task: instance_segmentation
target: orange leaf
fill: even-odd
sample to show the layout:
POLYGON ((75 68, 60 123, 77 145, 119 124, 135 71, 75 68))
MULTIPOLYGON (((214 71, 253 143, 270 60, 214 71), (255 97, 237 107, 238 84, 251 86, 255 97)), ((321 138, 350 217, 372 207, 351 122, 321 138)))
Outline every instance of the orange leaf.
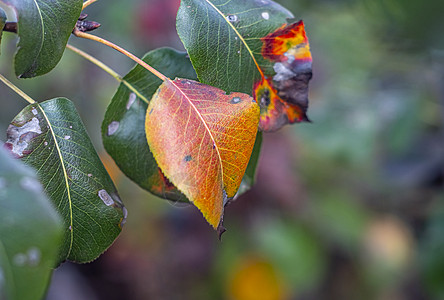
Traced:
POLYGON ((213 227, 217 228, 223 215, 224 205, 227 199, 235 195, 240 185, 252 151, 257 131, 259 116, 259 107, 250 96, 240 93, 232 93, 227 95, 222 90, 190 80, 182 79, 164 81, 152 98, 148 107, 145 124, 147 140, 154 157, 165 175, 202 213, 206 219, 213 227))

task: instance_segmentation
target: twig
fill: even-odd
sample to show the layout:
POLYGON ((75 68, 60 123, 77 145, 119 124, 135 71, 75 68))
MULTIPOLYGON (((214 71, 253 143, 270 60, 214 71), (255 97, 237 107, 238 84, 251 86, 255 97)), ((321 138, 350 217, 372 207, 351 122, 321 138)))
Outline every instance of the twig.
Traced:
POLYGON ((123 83, 124 85, 138 96, 143 101, 147 103, 149 102, 137 89, 128 82, 121 77, 118 73, 113 70, 108 66, 99 60, 85 52, 67 43, 66 48, 81 56, 94 64, 109 74, 118 81, 123 83))
POLYGON ((83 5, 82 10, 83 10, 88 6, 93 3, 97 1, 98 0, 88 0, 84 2, 83 5))
POLYGON ((72 51, 83 57, 89 61, 96 65, 109 74, 113 77, 118 81, 120 82, 122 81, 122 77, 116 72, 99 60, 83 51, 67 43, 66 48, 67 48, 72 51))
POLYGON ((34 100, 29 96, 12 83, 8 80, 2 75, 0 73, 0 81, 1 81, 15 92, 25 100, 31 104, 33 104, 37 102, 34 100))
POLYGON ((136 62, 145 68, 163 81, 167 80, 167 77, 140 59, 136 56, 126 50, 111 42, 97 36, 83 32, 80 31, 76 29, 72 32, 75 36, 83 38, 88 39, 101 43, 114 49, 120 52, 136 62))

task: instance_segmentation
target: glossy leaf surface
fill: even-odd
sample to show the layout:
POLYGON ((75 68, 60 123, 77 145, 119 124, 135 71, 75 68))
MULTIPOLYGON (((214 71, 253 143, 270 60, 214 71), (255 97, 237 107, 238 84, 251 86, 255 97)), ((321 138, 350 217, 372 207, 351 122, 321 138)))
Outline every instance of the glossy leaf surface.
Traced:
POLYGON ((159 88, 148 106, 146 118, 146 129, 147 141, 156 160, 165 175, 203 214, 212 227, 217 228, 223 215, 223 208, 227 198, 234 197, 240 185, 254 145, 259 115, 259 109, 256 103, 250 96, 240 93, 232 93, 228 95, 222 90, 190 80, 182 79, 177 79, 173 81, 167 80, 159 88))
MULTIPOLYGON (((104 146, 108 154, 112 157, 123 173, 136 183, 142 188, 160 197, 171 200, 188 202, 185 196, 181 193, 164 177, 152 155, 146 141, 145 126, 145 116, 149 101, 162 81, 141 66, 136 65, 124 78, 107 109, 102 126, 102 137, 104 146)), ((180 77, 182 78, 197 79, 195 72, 185 52, 179 52, 170 48, 160 48, 147 53, 143 58, 143 60, 170 78, 180 77)))
POLYGON ((127 213, 108 174, 95 151, 81 120, 72 102, 65 98, 56 98, 41 103, 29 105, 18 114, 8 127, 6 147, 26 164, 33 167, 37 172, 38 177, 43 186, 46 193, 64 220, 64 238, 59 255, 59 262, 66 260, 77 262, 86 262, 94 260, 110 246, 121 231, 122 226, 125 222, 127 213))
POLYGON ((54 68, 62 57, 66 44, 80 14, 83 2, 82 0, 0 0, 15 9, 18 20, 18 32, 19 40, 18 45, 18 50, 15 57, 15 72, 18 77, 27 78, 42 75, 48 72, 54 68))
POLYGON ((4 149, 0 148, 0 299, 19 300, 39 300, 43 297, 50 279, 52 271, 56 264, 56 260, 62 236, 62 223, 60 218, 46 196, 33 170, 25 166, 8 154, 4 149))
POLYGON ((308 103, 308 83, 311 78, 311 57, 303 23, 289 21, 293 16, 288 10, 270 0, 251 1, 247 0, 182 0, 177 17, 177 28, 179 35, 187 50, 200 81, 227 91, 238 91, 253 95, 261 108, 260 130, 273 131, 288 123, 307 121, 306 111, 308 103), (269 55, 269 50, 282 50, 269 55))

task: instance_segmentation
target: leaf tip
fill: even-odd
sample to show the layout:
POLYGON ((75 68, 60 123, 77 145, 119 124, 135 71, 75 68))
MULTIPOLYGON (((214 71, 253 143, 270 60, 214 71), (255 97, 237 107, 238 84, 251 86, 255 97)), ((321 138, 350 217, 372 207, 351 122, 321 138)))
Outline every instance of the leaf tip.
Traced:
POLYGON ((226 228, 221 224, 219 224, 219 226, 217 228, 217 232, 219 241, 221 241, 222 235, 226 232, 226 228))

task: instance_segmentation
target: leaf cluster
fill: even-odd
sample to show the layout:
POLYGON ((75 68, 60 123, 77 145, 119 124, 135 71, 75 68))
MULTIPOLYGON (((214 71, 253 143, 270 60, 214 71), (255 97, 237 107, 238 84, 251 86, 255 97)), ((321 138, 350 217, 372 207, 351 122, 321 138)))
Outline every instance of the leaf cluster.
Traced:
MULTIPOLYGON (((101 130, 104 147, 123 173, 142 188, 164 199, 193 203, 212 226, 222 232, 223 211, 226 204, 249 189, 254 183, 263 131, 275 131, 285 124, 306 121, 308 82, 311 77, 311 55, 302 22, 294 22, 292 14, 280 5, 268 0, 255 1, 237 0, 182 0, 177 16, 177 31, 187 51, 182 52, 169 48, 161 48, 148 52, 142 59, 155 73, 138 64, 122 78, 105 67, 119 82, 119 86, 106 111, 101 130)), ((52 268, 67 260, 83 263, 96 259, 114 242, 126 221, 127 211, 94 148, 73 102, 65 98, 56 98, 40 102, 31 101, 11 122, 4 146, 10 155, 0 150, 0 280, 0 296, 5 295, 10 299, 39 299, 43 294, 52 268), (19 287, 32 281, 32 288, 29 293, 19 287), (9 228, 13 228, 17 235, 11 236, 9 228), (22 162, 11 159, 11 155, 22 162)), ((58 64, 72 32, 76 33, 98 27, 97 23, 86 23, 82 10, 83 0, 0 0, 16 13, 17 22, 9 24, 6 13, 0 8, 0 39, 3 30, 14 32, 19 36, 14 63, 15 73, 20 78, 29 78, 46 74, 58 64)), ((98 61, 77 49, 78 53, 101 66, 98 61)))

